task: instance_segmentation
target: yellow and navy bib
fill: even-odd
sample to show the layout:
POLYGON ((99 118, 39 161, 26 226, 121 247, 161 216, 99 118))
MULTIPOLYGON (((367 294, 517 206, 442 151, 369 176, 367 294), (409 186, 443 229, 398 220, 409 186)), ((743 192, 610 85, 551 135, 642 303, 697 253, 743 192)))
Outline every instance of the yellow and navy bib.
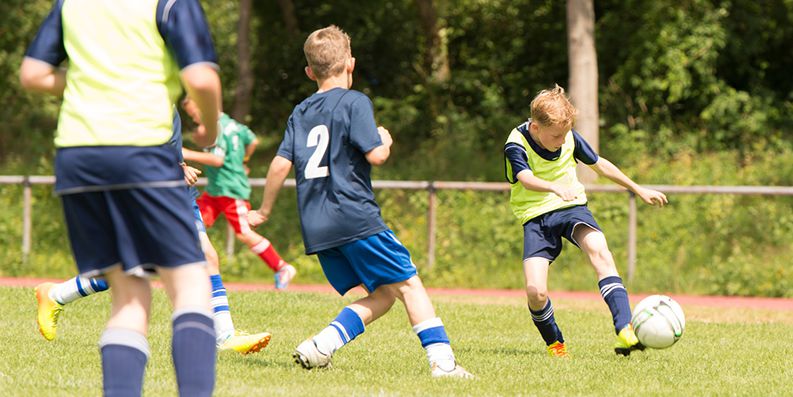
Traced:
POLYGON ((64 47, 69 59, 67 81, 55 141, 56 147, 95 146, 150 146, 166 143, 172 135, 173 105, 180 93, 179 69, 158 30, 156 19, 158 0, 118 1, 104 1, 100 4, 86 0, 70 0, 63 3, 61 14, 64 47))
POLYGON ((577 194, 577 198, 571 201, 565 201, 552 192, 540 192, 526 189, 516 178, 512 178, 512 165, 505 156, 506 176, 511 186, 510 205, 514 214, 523 224, 540 215, 560 209, 578 205, 586 204, 587 200, 583 184, 578 181, 576 174, 576 161, 574 157, 575 141, 572 130, 568 132, 557 159, 550 160, 543 158, 534 150, 521 132, 516 127, 509 135, 506 144, 516 144, 525 150, 529 167, 534 176, 549 182, 570 186, 577 194))

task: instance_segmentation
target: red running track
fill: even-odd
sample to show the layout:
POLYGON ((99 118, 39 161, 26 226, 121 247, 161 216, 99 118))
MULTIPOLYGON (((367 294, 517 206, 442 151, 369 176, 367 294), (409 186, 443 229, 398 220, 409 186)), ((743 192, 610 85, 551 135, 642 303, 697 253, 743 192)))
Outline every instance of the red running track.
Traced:
MULTIPOLYGON (((683 306, 691 305, 718 308, 742 308, 763 309, 785 311, 793 311, 793 299, 779 298, 746 297, 724 296, 699 296, 691 295, 669 294, 683 306)), ((509 298, 521 298, 525 296, 523 290, 487 289, 428 288, 429 294, 439 296, 461 296, 509 298)), ((23 287, 34 287, 40 283, 48 281, 56 282, 63 281, 56 279, 0 277, 0 286, 23 287)), ((225 287, 231 291, 274 291, 273 284, 226 282, 225 287)), ((554 298, 577 300, 602 300, 600 294, 596 292, 553 291, 554 298)), ((289 291, 303 292, 336 293, 329 285, 301 285, 297 284, 289 286, 289 291)), ((631 294, 631 300, 635 302, 650 294, 631 294)), ((363 295, 363 289, 357 288, 353 291, 363 295)), ((156 281, 154 285, 159 285, 156 281)))

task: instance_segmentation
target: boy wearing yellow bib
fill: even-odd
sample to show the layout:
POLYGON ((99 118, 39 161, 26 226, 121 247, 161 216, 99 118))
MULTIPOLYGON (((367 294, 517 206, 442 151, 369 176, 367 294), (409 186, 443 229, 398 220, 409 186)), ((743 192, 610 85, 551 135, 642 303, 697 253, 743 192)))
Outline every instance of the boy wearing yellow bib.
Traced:
POLYGON ((555 321, 553 307, 548 297, 547 282, 549 265, 562 251, 562 236, 585 252, 598 277, 600 291, 611 312, 617 336, 614 352, 627 356, 634 350, 643 350, 630 324, 631 312, 627 292, 619 276, 605 237, 588 208, 584 186, 577 180, 576 167, 578 160, 588 165, 601 176, 608 178, 633 192, 648 204, 662 206, 668 202, 666 196, 661 192, 639 186, 610 162, 597 154, 577 132, 571 129, 575 122, 576 110, 565 95, 564 89, 557 85, 551 89, 541 91, 531 102, 531 118, 511 131, 505 145, 506 178, 511 185, 510 204, 513 212, 523 225, 524 233, 523 266, 528 303, 533 321, 545 342, 550 355, 564 357, 567 351, 561 331, 555 321))

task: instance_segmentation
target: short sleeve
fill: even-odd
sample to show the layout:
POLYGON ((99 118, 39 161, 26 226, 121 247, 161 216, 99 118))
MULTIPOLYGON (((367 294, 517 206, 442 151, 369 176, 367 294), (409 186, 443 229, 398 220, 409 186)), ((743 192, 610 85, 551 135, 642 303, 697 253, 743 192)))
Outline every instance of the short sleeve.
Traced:
POLYGON ((61 14, 63 4, 63 0, 56 0, 53 5, 51 11, 40 26, 38 31, 34 39, 26 51, 25 56, 31 58, 47 63, 53 66, 58 66, 68 57, 63 42, 63 34, 61 14))
POLYGON ((367 153, 379 146, 383 144, 377 129, 373 112, 373 106, 368 97, 362 95, 351 103, 350 119, 350 142, 363 153, 367 153))
POLYGON ((574 157, 585 164, 589 165, 593 165, 598 161, 599 157, 597 153, 593 149, 578 132, 572 130, 575 144, 574 157))
POLYGON ((504 151, 506 160, 508 161, 511 167, 511 181, 517 181, 517 174, 525 170, 532 171, 528 163, 528 157, 525 148, 515 143, 508 143, 505 147, 504 151))
POLYGON ((159 0, 156 16, 158 29, 165 42, 173 52, 179 67, 183 69, 191 65, 201 63, 209 63, 217 68, 217 58, 206 18, 202 8, 198 0, 159 0))
POLYGON ((242 140, 243 146, 247 146, 253 142, 256 138, 256 136, 251 129, 244 125, 240 124, 242 130, 240 134, 242 140))
POLYGON ((278 149, 276 154, 288 160, 293 161, 294 135, 294 123, 293 116, 290 116, 287 122, 287 126, 284 135, 284 137, 278 149))

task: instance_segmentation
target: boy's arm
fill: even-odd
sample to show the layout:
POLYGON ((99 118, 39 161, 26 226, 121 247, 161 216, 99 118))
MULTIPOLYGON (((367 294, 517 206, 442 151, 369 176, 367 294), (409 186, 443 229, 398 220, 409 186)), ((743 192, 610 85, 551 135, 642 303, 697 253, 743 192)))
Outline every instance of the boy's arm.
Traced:
POLYGON ((292 167, 292 162, 286 158, 276 155, 270 165, 266 178, 266 183, 263 195, 262 203, 259 209, 249 211, 248 216, 248 221, 251 226, 255 227, 267 221, 269 217, 278 194, 283 185, 285 180, 289 173, 292 167))
POLYGON ((626 188, 638 195, 644 202, 650 205, 657 205, 661 207, 668 203, 667 197, 661 192, 654 190, 645 188, 637 184, 627 176, 615 165, 601 156, 596 163, 589 166, 597 173, 626 188))
POLYGON ((553 192, 565 201, 571 201, 577 198, 573 188, 555 184, 537 177, 536 178, 530 170, 526 169, 519 172, 516 177, 523 187, 528 190, 544 192, 553 192))
POLYGON ((47 63, 33 58, 25 57, 20 67, 20 82, 23 88, 30 91, 45 93, 57 96, 62 96, 66 85, 66 69, 53 66, 47 63))
POLYGON ((35 37, 26 50, 24 59, 20 67, 19 81, 24 89, 36 92, 46 93, 62 97, 66 82, 66 69, 58 67, 68 58, 63 42, 63 32, 61 14, 62 2, 55 2, 50 12, 41 24, 35 37))
POLYGON ((243 162, 247 163, 254 152, 259 142, 257 138, 254 138, 245 148, 245 152, 243 162))
POLYGON ((183 147, 182 151, 185 161, 190 161, 218 168, 224 164, 224 157, 219 156, 214 154, 210 152, 200 152, 184 148, 183 147))
POLYGON ((378 166, 383 165, 390 155, 390 148, 393 143, 393 140, 388 130, 381 126, 376 127, 382 141, 382 145, 376 147, 365 154, 366 159, 370 164, 378 166))
POLYGON ((208 64, 202 63, 198 63, 189 66, 182 70, 181 77, 183 84, 188 95, 196 104, 200 111, 201 117, 201 125, 205 127, 197 129, 193 136, 193 141, 198 145, 204 147, 209 147, 213 145, 217 137, 218 131, 218 117, 222 109, 220 105, 221 101, 221 85, 219 76, 216 70, 208 64))

